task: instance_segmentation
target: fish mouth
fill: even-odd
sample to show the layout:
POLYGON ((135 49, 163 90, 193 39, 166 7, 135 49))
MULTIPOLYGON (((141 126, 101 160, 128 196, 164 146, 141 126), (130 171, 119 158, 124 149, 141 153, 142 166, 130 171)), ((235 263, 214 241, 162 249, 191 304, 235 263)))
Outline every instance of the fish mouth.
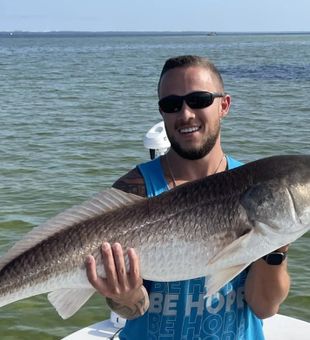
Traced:
POLYGON ((201 128, 201 126, 186 126, 188 127, 184 127, 178 128, 178 132, 181 134, 189 134, 194 133, 200 130, 201 128))

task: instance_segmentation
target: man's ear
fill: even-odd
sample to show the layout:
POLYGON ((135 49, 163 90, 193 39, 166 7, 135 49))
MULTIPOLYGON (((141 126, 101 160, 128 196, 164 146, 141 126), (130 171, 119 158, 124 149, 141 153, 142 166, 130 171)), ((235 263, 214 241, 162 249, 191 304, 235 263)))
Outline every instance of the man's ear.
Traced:
POLYGON ((225 95, 221 101, 220 114, 220 118, 223 118, 228 115, 231 103, 231 99, 230 95, 226 94, 225 95))

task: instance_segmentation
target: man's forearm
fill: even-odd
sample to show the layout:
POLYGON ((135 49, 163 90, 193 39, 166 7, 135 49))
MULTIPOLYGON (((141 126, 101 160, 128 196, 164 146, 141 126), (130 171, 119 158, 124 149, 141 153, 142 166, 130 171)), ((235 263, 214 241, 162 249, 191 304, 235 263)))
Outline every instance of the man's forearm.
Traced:
MULTIPOLYGON (((269 317, 277 313, 280 305, 284 301, 288 294, 290 286, 290 278, 287 269, 287 259, 279 265, 269 265, 263 260, 261 259, 252 264, 245 285, 245 299, 257 316, 262 319, 269 317)), ((284 246, 281 251, 287 250, 284 246)))
POLYGON ((131 298, 125 301, 121 300, 114 300, 110 298, 106 298, 107 304, 111 309, 122 317, 128 319, 134 319, 138 317, 143 315, 147 310, 149 306, 149 299, 148 294, 144 286, 141 286, 131 297, 131 298))

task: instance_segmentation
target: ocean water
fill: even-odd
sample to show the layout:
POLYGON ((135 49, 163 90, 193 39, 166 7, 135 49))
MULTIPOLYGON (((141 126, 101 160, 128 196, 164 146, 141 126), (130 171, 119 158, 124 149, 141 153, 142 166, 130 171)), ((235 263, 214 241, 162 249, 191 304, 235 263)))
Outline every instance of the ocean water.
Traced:
MULTIPOLYGON (((146 35, 121 34, 115 35, 73 36, 0 36, 0 145, 0 254, 34 226, 68 207, 81 202, 100 190, 108 187, 120 176, 140 162, 148 160, 148 151, 144 149, 142 140, 146 131, 160 119, 157 107, 156 87, 161 68, 166 58, 181 54, 197 54, 207 56, 214 61, 222 73, 226 90, 232 97, 231 112, 222 124, 222 140, 225 152, 245 162, 274 154, 309 154, 310 138, 310 34, 244 35, 225 34, 212 36, 200 34, 160 34, 146 35)), ((0 309, 0 323, 1 339, 58 339, 80 328, 105 318, 109 315, 102 296, 93 297, 73 318, 63 321, 49 304, 45 295, 18 302, 0 309)), ((310 286, 309 247, 310 237, 309 232, 291 246, 289 254, 289 269, 293 280, 289 296, 281 308, 281 313, 310 321, 310 286)))

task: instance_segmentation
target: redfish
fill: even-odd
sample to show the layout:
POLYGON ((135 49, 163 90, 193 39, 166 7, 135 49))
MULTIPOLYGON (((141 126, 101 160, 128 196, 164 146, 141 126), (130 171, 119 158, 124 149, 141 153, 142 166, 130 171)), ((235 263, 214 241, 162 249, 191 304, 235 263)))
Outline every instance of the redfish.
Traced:
POLYGON ((310 155, 296 155, 294 156, 274 156, 249 163, 238 168, 184 184, 153 198, 144 198, 123 192, 114 188, 106 190, 84 203, 66 210, 30 232, 0 259, 0 306, 39 294, 48 293, 49 300, 64 319, 72 316, 91 296, 95 291, 88 281, 85 268, 86 255, 91 254, 96 258, 98 275, 105 276, 100 249, 103 241, 112 243, 118 242, 126 249, 133 246, 139 255, 141 266, 141 274, 144 279, 156 281, 175 281, 206 276, 206 296, 213 294, 253 262, 272 251, 299 238, 310 229, 310 155))

